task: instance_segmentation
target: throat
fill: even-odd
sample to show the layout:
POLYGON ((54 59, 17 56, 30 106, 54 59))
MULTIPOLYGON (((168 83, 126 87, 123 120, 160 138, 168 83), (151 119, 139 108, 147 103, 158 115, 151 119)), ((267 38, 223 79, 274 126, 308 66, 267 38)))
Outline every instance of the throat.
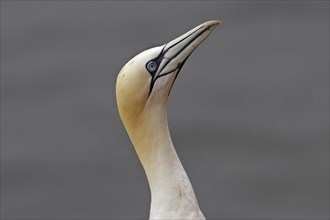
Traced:
POLYGON ((134 128, 134 133, 129 132, 129 134, 146 174, 150 188, 151 194, 151 200, 150 219, 205 219, 199 208, 192 186, 175 150, 169 133, 166 114, 162 117, 152 118, 148 120, 143 120, 144 122, 139 123, 139 128, 134 128))

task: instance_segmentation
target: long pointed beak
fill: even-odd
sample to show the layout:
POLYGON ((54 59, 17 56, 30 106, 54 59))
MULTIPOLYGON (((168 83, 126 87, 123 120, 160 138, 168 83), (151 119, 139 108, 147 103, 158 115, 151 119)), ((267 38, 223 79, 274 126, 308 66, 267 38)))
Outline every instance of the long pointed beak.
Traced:
POLYGON ((210 34, 216 26, 222 23, 217 20, 211 20, 213 21, 208 21, 192 29, 186 33, 164 45, 162 51, 159 55, 155 60, 158 64, 159 62, 158 68, 151 81, 150 94, 152 90, 154 82, 159 78, 166 75, 171 73, 176 72, 176 77, 184 63, 187 59, 193 52, 210 34))

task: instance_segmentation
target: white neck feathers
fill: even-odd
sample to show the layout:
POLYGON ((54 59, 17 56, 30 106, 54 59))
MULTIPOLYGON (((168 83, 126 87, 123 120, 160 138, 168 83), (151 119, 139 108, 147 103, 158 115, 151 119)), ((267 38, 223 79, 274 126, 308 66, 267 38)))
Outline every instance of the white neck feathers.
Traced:
POLYGON ((146 173, 151 192, 151 200, 150 219, 205 219, 199 207, 192 187, 188 177, 180 161, 172 143, 169 132, 167 120, 166 106, 158 106, 157 109, 153 109, 140 116, 133 127, 128 126, 127 129, 130 137, 146 173))

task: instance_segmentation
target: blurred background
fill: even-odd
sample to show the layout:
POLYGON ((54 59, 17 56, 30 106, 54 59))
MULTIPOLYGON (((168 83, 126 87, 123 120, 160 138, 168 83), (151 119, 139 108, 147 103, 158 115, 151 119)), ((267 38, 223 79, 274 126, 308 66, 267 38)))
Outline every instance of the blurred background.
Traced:
POLYGON ((193 185, 201 208, 208 219, 329 219, 329 1, 1 1, 1 219, 147 219, 149 214, 150 192, 144 172, 118 115, 115 97, 116 77, 121 68, 131 57, 148 48, 164 44, 207 20, 218 19, 223 22, 186 62, 172 90, 169 106, 169 124, 174 144, 193 185))

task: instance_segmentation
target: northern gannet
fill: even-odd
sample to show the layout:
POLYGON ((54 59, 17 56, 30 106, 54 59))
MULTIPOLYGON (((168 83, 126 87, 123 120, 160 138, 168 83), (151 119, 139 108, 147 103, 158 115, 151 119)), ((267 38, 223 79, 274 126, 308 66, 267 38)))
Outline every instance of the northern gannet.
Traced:
POLYGON ((167 104, 170 91, 175 80, 184 63, 192 53, 210 34, 216 26, 220 24, 220 21, 213 20, 204 23, 194 28, 186 33, 164 45, 152 48, 144 51, 132 58, 121 70, 118 75, 116 85, 116 96, 119 113, 122 121, 146 173, 151 193, 150 219, 206 219, 200 209, 191 184, 176 152, 171 139, 168 126, 167 115, 167 104))

